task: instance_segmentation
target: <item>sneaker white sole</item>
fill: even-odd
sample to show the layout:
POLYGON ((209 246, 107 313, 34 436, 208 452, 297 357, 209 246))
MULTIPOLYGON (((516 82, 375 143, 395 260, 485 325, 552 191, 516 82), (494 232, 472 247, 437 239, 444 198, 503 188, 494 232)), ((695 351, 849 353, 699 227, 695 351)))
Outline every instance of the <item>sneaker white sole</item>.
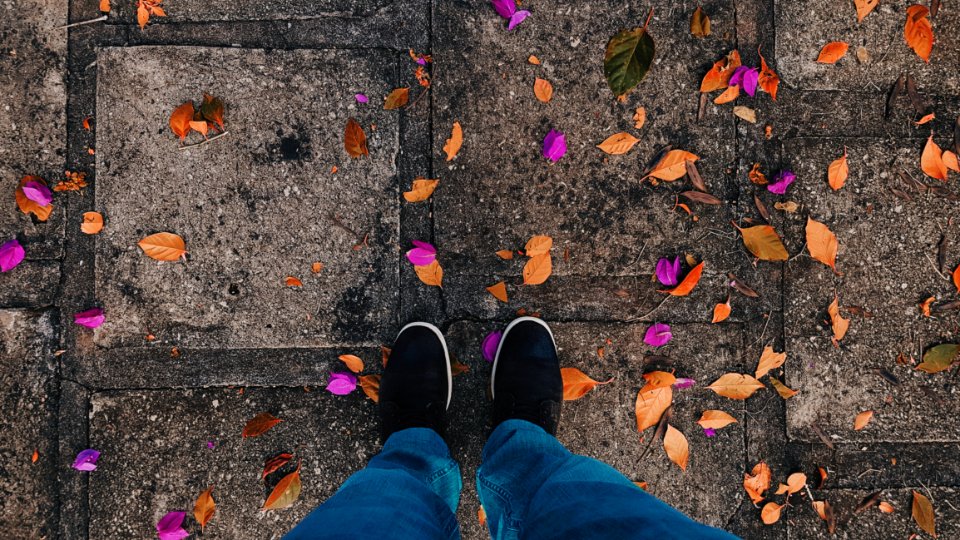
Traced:
POLYGON ((448 410, 452 399, 452 371, 449 351, 442 332, 435 326, 429 323, 423 322, 412 322, 402 327, 398 335, 408 328, 417 326, 430 329, 439 339, 443 348, 446 365, 446 370, 448 386, 448 396, 446 402, 446 406, 445 410, 448 410))
POLYGON ((550 327, 542 319, 528 316, 524 316, 513 320, 504 330, 497 348, 494 360, 490 381, 491 398, 495 398, 494 385, 498 363, 502 346, 510 330, 516 325, 521 322, 528 321, 532 321, 540 325, 546 329, 551 338, 554 347, 556 350, 556 342, 550 327))

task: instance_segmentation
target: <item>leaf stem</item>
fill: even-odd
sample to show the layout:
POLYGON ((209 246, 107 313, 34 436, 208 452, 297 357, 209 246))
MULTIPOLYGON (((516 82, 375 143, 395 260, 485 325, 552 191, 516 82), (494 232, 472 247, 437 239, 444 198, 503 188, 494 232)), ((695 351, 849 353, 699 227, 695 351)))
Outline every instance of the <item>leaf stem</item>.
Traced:
POLYGON ((201 146, 215 140, 220 138, 228 134, 228 131, 223 131, 223 132, 208 138, 206 138, 202 141, 194 144, 178 146, 178 150, 182 150, 189 149, 201 146))
POLYGON ((644 31, 646 31, 646 29, 649 23, 652 18, 653 14, 654 11, 652 7, 651 7, 649 11, 648 16, 643 26, 644 31))

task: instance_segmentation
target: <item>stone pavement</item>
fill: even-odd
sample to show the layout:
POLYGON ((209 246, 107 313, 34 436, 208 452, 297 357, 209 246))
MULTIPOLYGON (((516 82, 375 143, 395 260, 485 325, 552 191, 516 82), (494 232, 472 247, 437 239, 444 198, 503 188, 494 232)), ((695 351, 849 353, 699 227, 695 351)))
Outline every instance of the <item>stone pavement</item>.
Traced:
POLYGON ((341 398, 322 389, 342 353, 358 354, 372 371, 402 323, 418 318, 440 324, 466 373, 456 377, 449 442, 466 478, 459 516, 465 539, 483 539, 473 478, 488 425, 487 364, 480 355, 481 339, 525 308, 554 323, 563 363, 611 383, 566 406, 559 437, 571 450, 603 459, 690 515, 748 538, 825 538, 831 535, 809 505, 809 495, 832 503, 843 539, 904 538, 921 531, 910 517, 912 489, 933 499, 940 538, 960 538, 960 396, 954 371, 927 375, 909 364, 929 345, 957 340, 957 309, 922 318, 916 304, 932 295, 940 306, 957 298, 946 276, 960 262, 955 173, 945 188, 952 198, 908 187, 901 173, 933 185, 918 169, 920 153, 932 127, 940 147, 949 147, 960 100, 960 10, 947 1, 933 22, 937 41, 927 65, 902 42, 906 2, 883 2, 859 25, 852 2, 712 0, 701 3, 712 19, 713 35, 699 40, 688 33, 693 0, 523 2, 534 14, 511 33, 486 0, 388 2, 383 0, 239 0, 223 6, 197 0, 168 0, 143 31, 137 26, 135 2, 116 0, 106 21, 57 30, 57 26, 99 17, 95 0, 0 2, 0 175, 10 193, 26 173, 58 181, 66 170, 86 172, 89 188, 57 194, 47 223, 19 213, 11 197, 0 217, 2 240, 17 236, 28 259, 0 278, 0 525, 10 538, 151 538, 156 521, 171 509, 191 512, 196 495, 212 484, 218 510, 202 535, 213 538, 278 538, 379 450, 374 407, 359 391, 341 398), (657 364, 697 381, 695 388, 676 392, 673 423, 691 442, 690 466, 683 473, 636 431, 634 404, 643 374, 657 364), (699 81, 715 60, 735 48, 754 66, 759 48, 783 81, 776 103, 763 93, 737 102, 757 109, 756 125, 732 116, 729 105, 698 107, 699 81), (641 25, 650 7, 658 57, 646 80, 620 104, 611 95, 601 71, 605 43, 616 31, 641 25), (765 526, 742 486, 743 474, 761 460, 771 465, 775 483, 803 470, 817 488, 818 466, 830 472, 822 488, 798 494, 777 525, 765 526), (697 222, 673 206, 688 180, 654 186, 639 180, 665 144, 699 154, 698 168, 721 206, 692 205, 697 222), (785 401, 768 387, 744 402, 720 397, 704 387, 725 372, 752 373, 766 344, 789 353, 780 377, 799 394, 785 401), (182 150, 166 124, 173 108, 206 92, 225 99, 227 136, 182 150), (265 458, 294 450, 302 462, 303 490, 299 501, 286 510, 260 512, 267 488, 258 478, 265 458), (792 257, 785 263, 755 262, 729 223, 762 223, 753 195, 764 202, 792 257), (707 264, 693 295, 665 300, 650 276, 658 258, 688 253, 707 264), (519 248, 537 233, 554 237, 554 273, 544 285, 521 287, 522 257, 501 261, 494 251, 519 248), (410 50, 433 56, 431 91, 403 111, 383 111, 380 99, 400 85, 419 95, 410 50), (838 276, 805 253, 806 216, 825 222, 839 238, 838 276), (414 239, 433 242, 445 271, 443 290, 422 284, 402 254, 414 239), (883 119, 888 90, 901 72, 911 73, 937 119, 918 127, 906 96, 883 119), (159 263, 143 256, 136 241, 156 231, 174 231, 187 241, 189 262, 159 263), (799 174, 786 196, 777 196, 747 180, 754 162, 769 174, 788 167, 799 174), (346 119, 355 118, 367 132, 369 156, 351 161, 342 147, 346 119), (836 293, 852 327, 838 348, 832 344, 825 309, 836 293), (570 152, 553 166, 540 157, 540 143, 550 128, 565 131, 570 152), (616 131, 632 131, 642 141, 625 156, 606 156, 594 146, 616 131), (708 439, 694 422, 705 409, 724 409, 739 420, 708 439), (441 180, 430 202, 408 204, 400 195, 417 175, 441 180), (263 437, 241 439, 245 421, 265 410, 284 420, 263 437), (838 193, 826 184, 826 167, 847 148, 851 177, 838 193), (654 320, 672 324, 675 340, 657 352, 643 343, 644 332, 654 320), (836 66, 815 63, 821 45, 845 39, 852 49, 836 66), (103 306, 107 322, 93 331, 72 324, 74 312, 103 306), (464 126, 464 148, 449 162, 441 150, 454 121, 464 126), (98 469, 90 474, 69 468, 78 450, 100 449, 98 469), (81 214, 94 210, 105 215, 106 228, 96 237, 80 233, 81 214), (877 491, 896 511, 853 513, 862 498, 877 491), (710 325, 710 312, 731 293, 734 314, 724 324, 710 325), (531 92, 536 76, 553 82, 554 100, 541 104, 531 92), (483 288, 506 280, 511 301, 500 304, 483 288), (749 299, 728 287, 730 272, 758 291, 749 299), (862 410, 876 411, 866 430, 853 431, 853 417, 862 410), (647 108, 648 124, 634 131, 631 116, 638 105, 647 108), (784 199, 801 205, 795 214, 773 209, 784 199), (944 236, 946 266, 937 269, 938 245, 944 236), (302 278, 303 287, 284 287, 285 276, 302 278))

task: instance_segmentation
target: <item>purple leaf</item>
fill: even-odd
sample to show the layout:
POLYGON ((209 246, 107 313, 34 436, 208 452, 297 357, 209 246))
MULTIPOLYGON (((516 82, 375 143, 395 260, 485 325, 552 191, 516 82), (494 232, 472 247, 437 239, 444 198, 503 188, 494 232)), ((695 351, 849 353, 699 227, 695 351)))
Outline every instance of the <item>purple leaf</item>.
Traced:
POLYGON ((358 103, 368 103, 369 99, 368 98, 365 94, 359 93, 355 94, 355 98, 358 103))
POLYGON ((99 451, 92 449, 86 449, 78 453, 72 466, 74 469, 87 472, 96 470, 97 466, 96 464, 100 455, 99 451))
POLYGON ((170 511, 156 523, 157 534, 160 540, 179 540, 189 537, 189 533, 181 526, 185 517, 186 513, 181 511, 170 511))
POLYGON ((796 180, 796 174, 789 170, 785 170, 778 173, 775 177, 773 183, 768 184, 767 188, 770 192, 781 195, 785 194, 788 187, 796 180))
POLYGON ((104 322, 105 318, 102 308, 94 308, 74 314, 75 323, 88 328, 97 328, 104 322))
POLYGON ((24 258, 26 252, 15 237, 0 246, 0 271, 6 272, 16 267, 24 258))
POLYGON ((208 441, 206 443, 207 448, 211 450, 215 449, 216 443, 216 441, 212 440, 208 441))
POLYGON ((665 286, 674 286, 678 284, 678 278, 680 270, 680 258, 678 255, 673 262, 666 258, 660 258, 657 264, 655 272, 658 280, 665 286))
POLYGON ((745 66, 739 66, 734 72, 730 79, 729 84, 730 86, 739 85, 749 96, 754 96, 758 83, 759 73, 756 68, 745 66))
POLYGON ((331 372, 326 389, 336 395, 346 395, 351 393, 357 387, 357 379, 354 374, 347 372, 331 372))
POLYGON ((717 436, 716 435, 715 429, 711 428, 703 428, 704 434, 704 435, 709 438, 717 436))
POLYGON ((526 10, 521 10, 515 12, 509 19, 508 26, 508 30, 512 30, 530 15, 530 12, 526 10))
POLYGON ((543 143, 543 147, 542 152, 544 157, 555 163, 566 154, 567 148, 564 133, 551 129, 545 137, 543 143))
POLYGON ((516 11, 516 5, 515 0, 490 0, 493 7, 501 17, 508 19, 512 17, 516 11))
POLYGON ((52 201, 52 193, 48 187, 41 183, 36 181, 29 181, 23 185, 22 190, 27 199, 33 201, 42 206, 48 206, 52 201))
POLYGON ((666 324, 662 323, 655 323, 649 327, 645 335, 644 342, 653 347, 659 347, 665 345, 672 339, 672 335, 670 327, 666 324))
POLYGON ((415 266, 425 266, 430 264, 436 259, 436 251, 435 247, 428 243, 415 240, 411 242, 417 247, 415 247, 405 253, 409 261, 415 266))
POLYGON ((484 339, 482 343, 482 354, 484 359, 488 362, 493 362, 500 342, 503 334, 502 331, 497 330, 489 333, 484 339))
POLYGON ((672 385, 674 389, 679 389, 677 390, 689 388, 695 385, 696 381, 690 378, 677 378, 675 383, 672 385))

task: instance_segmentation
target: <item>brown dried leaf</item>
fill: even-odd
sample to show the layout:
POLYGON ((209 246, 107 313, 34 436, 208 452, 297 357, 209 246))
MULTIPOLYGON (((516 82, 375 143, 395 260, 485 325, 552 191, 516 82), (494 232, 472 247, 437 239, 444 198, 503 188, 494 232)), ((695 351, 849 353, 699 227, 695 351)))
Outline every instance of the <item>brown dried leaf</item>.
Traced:
POLYGON ((366 136, 360 124, 354 118, 349 118, 346 124, 344 134, 344 147, 348 154, 352 158, 358 158, 369 154, 366 141, 366 136))
POLYGON ((269 413, 264 412, 259 414, 253 418, 249 420, 243 429, 242 434, 242 438, 256 437, 261 435, 282 421, 269 413))
POLYGON ((384 110, 394 110, 406 106, 409 100, 409 87, 395 88, 391 93, 386 96, 384 102, 384 110))

